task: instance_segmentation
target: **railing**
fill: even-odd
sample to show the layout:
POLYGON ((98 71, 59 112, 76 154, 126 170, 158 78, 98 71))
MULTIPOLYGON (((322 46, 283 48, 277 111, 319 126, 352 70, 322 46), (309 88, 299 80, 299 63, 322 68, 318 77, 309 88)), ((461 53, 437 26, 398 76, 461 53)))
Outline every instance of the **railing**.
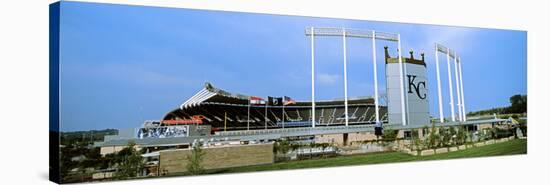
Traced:
POLYGON ((309 127, 292 128, 278 129, 256 130, 227 131, 221 131, 215 132, 216 137, 217 136, 232 136, 251 135, 255 135, 276 134, 280 134, 298 132, 312 132, 331 131, 340 130, 344 131, 355 130, 367 129, 374 128, 375 125, 351 125, 349 126, 338 126, 316 127, 315 128, 309 127))

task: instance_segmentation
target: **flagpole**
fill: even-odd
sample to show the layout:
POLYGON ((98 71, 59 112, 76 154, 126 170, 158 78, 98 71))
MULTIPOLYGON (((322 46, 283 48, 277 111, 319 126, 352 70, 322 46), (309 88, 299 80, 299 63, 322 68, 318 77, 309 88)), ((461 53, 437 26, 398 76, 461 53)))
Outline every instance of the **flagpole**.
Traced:
POLYGON ((284 101, 284 97, 283 95, 283 99, 282 102, 283 100, 282 104, 283 102, 282 111, 282 127, 284 130, 285 126, 285 113, 284 115, 285 108, 284 101))
POLYGON ((249 130, 250 115, 250 108, 251 104, 250 99, 249 97, 249 103, 247 113, 247 130, 249 130))
POLYGON ((266 102, 265 105, 264 122, 265 120, 264 125, 265 123, 265 128, 267 131, 267 107, 269 102, 266 102))

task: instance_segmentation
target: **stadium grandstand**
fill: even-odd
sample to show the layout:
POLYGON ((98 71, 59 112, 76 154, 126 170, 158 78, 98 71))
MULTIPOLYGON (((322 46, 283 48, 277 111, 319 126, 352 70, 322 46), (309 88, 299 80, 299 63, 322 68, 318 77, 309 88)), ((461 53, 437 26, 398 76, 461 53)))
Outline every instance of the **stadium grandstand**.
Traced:
MULTIPOLYGON (((182 104, 178 108, 167 113, 159 123, 163 126, 167 126, 193 124, 211 125, 213 132, 218 131, 266 129, 297 127, 311 127, 311 102, 305 101, 296 101, 287 96, 281 97, 268 97, 266 101, 262 98, 233 93, 217 88, 209 83, 205 83, 204 88, 182 104)), ((344 101, 339 99, 327 101, 316 101, 316 126, 333 126, 344 125, 345 119, 344 108, 344 101)), ((374 99, 370 97, 359 97, 348 99, 349 121, 349 125, 368 124, 375 124, 375 110, 374 99)), ((387 110, 385 106, 380 106, 380 115, 382 122, 387 123, 387 110)))

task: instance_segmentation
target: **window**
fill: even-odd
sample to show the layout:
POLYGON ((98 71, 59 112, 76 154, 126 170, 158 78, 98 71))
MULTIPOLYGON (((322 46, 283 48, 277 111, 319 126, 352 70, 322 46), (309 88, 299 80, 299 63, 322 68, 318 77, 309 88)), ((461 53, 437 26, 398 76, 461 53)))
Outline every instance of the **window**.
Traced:
POLYGON ((410 131, 404 131, 404 138, 407 139, 411 139, 412 135, 412 132, 410 131))

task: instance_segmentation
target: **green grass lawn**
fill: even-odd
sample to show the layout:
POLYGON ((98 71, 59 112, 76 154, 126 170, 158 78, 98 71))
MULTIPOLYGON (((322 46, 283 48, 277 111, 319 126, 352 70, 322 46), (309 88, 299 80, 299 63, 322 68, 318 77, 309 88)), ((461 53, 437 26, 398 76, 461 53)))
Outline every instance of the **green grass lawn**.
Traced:
POLYGON ((497 156, 502 155, 525 154, 527 153, 527 140, 523 139, 517 139, 511 141, 484 146, 472 148, 464 150, 428 156, 413 156, 399 152, 376 153, 350 156, 342 156, 330 158, 283 162, 265 165, 238 167, 212 171, 209 173, 226 173, 243 172, 260 171, 286 169, 300 169, 307 168, 328 167, 354 165, 374 164, 400 162, 432 160, 451 159, 476 157, 497 156))

